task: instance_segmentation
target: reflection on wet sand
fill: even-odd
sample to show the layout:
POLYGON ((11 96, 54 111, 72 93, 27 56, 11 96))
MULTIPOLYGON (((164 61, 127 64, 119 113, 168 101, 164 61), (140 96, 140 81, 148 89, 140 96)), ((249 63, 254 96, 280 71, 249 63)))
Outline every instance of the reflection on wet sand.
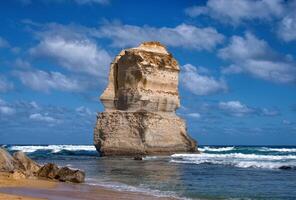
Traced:
POLYGON ((132 158, 101 158, 101 160, 97 162, 97 170, 99 170, 100 174, 105 174, 108 178, 110 182, 114 182, 123 183, 129 185, 146 187, 141 184, 145 183, 154 186, 153 190, 154 189, 160 189, 165 190, 169 186, 168 190, 171 190, 173 188, 178 188, 178 190, 182 190, 182 176, 180 168, 182 166, 173 164, 168 162, 169 157, 164 157, 157 159, 149 159, 149 157, 145 159, 140 161, 133 160, 132 158))

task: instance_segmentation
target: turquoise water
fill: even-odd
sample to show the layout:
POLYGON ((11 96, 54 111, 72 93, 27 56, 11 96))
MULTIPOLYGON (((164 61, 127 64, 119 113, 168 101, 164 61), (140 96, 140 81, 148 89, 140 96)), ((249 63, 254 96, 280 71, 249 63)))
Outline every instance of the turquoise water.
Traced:
POLYGON ((76 145, 23 146, 10 145, 5 147, 10 151, 23 150, 31 157, 41 163, 49 162, 53 162, 59 165, 67 165, 85 170, 87 175, 87 184, 99 185, 119 190, 135 191, 153 194, 159 196, 174 196, 193 199, 296 199, 296 147, 240 146, 200 146, 201 154, 177 154, 170 156, 156 156, 146 157, 141 161, 136 161, 131 158, 101 158, 95 150, 93 146, 84 145, 80 146, 76 145))

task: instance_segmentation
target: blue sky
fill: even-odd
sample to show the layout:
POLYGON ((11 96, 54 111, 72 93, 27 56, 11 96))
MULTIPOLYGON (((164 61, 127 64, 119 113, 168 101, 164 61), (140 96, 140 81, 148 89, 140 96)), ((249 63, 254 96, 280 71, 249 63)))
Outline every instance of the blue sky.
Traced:
POLYGON ((122 49, 136 46, 143 41, 157 40, 165 44, 179 62, 181 69, 179 89, 182 107, 177 111, 179 115, 186 119, 189 133, 201 144, 288 145, 296 145, 296 13, 296 1, 270 0, 239 0, 178 1, 164 0, 159 1, 113 0, 13 0, 0 2, 0 143, 27 144, 91 144, 97 112, 104 111, 98 99, 106 85, 109 65, 113 58, 122 49))

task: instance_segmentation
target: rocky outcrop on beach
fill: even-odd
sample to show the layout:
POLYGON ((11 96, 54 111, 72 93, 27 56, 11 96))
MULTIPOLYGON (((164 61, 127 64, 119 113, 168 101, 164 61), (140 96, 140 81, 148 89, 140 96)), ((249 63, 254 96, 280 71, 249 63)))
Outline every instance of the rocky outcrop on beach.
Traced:
POLYGON ((144 42, 139 47, 123 50, 115 58, 110 67, 109 82, 107 87, 100 98, 105 108, 104 112, 98 114, 96 127, 94 133, 94 142, 97 149, 102 156, 121 155, 140 155, 163 154, 171 154, 179 152, 193 152, 197 151, 196 142, 187 134, 185 121, 176 115, 175 111, 180 106, 180 102, 178 90, 178 77, 180 70, 178 63, 162 44, 158 42, 144 42))
POLYGON ((71 169, 67 167, 62 167, 60 168, 56 165, 51 163, 41 166, 31 159, 24 153, 20 151, 16 152, 12 156, 4 149, 0 147, 0 172, 5 172, 10 173, 12 178, 16 179, 27 178, 43 178, 61 181, 62 182, 67 182, 80 183, 84 182, 85 177, 85 173, 83 171, 76 169, 71 169))
POLYGON ((40 177, 52 179, 56 179, 55 178, 58 173, 58 169, 59 170, 58 166, 52 163, 47 163, 49 164, 46 164, 39 169, 41 170, 38 170, 37 176, 40 177))
POLYGON ((52 163, 48 163, 41 167, 39 171, 37 172, 37 176, 40 177, 51 179, 58 180, 62 182, 67 182, 80 183, 84 182, 85 177, 85 173, 83 171, 76 169, 71 169, 67 167, 62 167, 60 168, 56 165, 52 163))
POLYGON ((0 149, 0 171, 12 171, 14 170, 15 162, 15 161, 11 155, 5 150, 1 148, 0 149))
POLYGON ((21 151, 20 151, 13 153, 13 157, 14 159, 16 164, 15 165, 17 169, 23 172, 27 176, 32 176, 36 175, 40 168, 40 165, 38 164, 34 161, 29 158, 26 154, 21 151))

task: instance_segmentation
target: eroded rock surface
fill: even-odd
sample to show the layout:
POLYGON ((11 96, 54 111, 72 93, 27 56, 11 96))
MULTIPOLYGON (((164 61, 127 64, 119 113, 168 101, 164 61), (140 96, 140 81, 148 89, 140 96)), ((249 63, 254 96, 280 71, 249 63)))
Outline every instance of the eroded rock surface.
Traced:
POLYGON ((4 148, 0 148, 0 172, 5 172, 9 173, 11 177, 15 179, 30 178, 43 178, 61 181, 64 182, 69 182, 80 183, 84 182, 85 178, 85 174, 83 171, 76 169, 72 169, 67 167, 63 167, 59 168, 56 164, 50 163, 41 166, 34 161, 29 158, 26 154, 20 151, 16 152, 11 156, 4 148))
POLYGON ((85 173, 83 171, 79 170, 74 170, 67 167, 63 167, 59 169, 57 174, 55 178, 59 180, 60 181, 65 182, 69 182, 80 183, 84 182, 85 177, 85 173))
POLYGON ((24 172, 29 176, 36 175, 37 171, 40 169, 40 165, 38 164, 34 161, 28 157, 27 156, 26 154, 21 151, 20 151, 13 153, 13 157, 14 159, 16 164, 16 168, 24 172))
POLYGON ((57 165, 52 163, 47 163, 38 170, 37 175, 39 177, 53 179, 57 176, 59 169, 57 165))
POLYGON ((98 115, 97 124, 94 133, 94 142, 96 147, 102 156, 111 155, 138 155, 161 154, 170 154, 178 152, 193 152, 197 150, 195 141, 187 134, 185 121, 174 113, 180 105, 178 89, 178 77, 180 69, 177 62, 164 46, 157 42, 147 42, 142 44, 138 47, 124 50, 115 58, 111 65, 108 85, 100 98, 106 110, 98 115))
POLYGON ((5 150, 6 149, 0 148, 0 171, 13 171, 15 167, 14 168, 15 162, 14 158, 5 150))

